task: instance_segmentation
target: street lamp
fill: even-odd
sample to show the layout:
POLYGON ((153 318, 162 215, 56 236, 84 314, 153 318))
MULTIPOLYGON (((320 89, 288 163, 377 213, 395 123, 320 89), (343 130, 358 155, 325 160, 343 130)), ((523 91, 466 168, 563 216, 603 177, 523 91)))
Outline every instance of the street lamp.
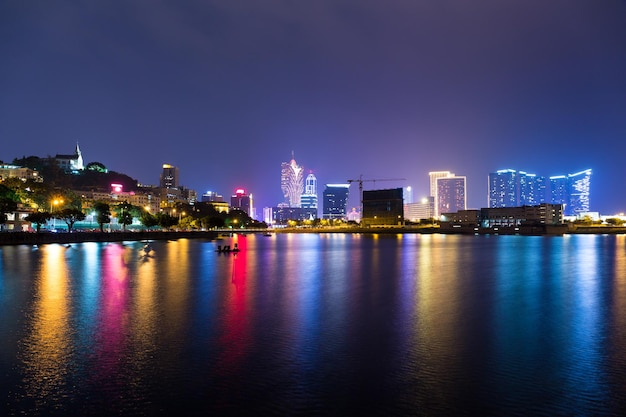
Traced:
MULTIPOLYGON (((52 200, 50 204, 50 210, 51 216, 53 213, 53 207, 55 207, 59 205, 64 203, 64 200, 59 198, 52 200)), ((53 222, 52 226, 54 230, 56 226, 55 219, 56 218, 52 217, 53 222)))

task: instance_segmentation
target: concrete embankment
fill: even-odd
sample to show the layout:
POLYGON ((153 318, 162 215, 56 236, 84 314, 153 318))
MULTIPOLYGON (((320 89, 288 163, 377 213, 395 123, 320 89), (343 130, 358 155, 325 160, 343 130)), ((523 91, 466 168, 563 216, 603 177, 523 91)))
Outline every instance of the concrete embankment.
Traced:
POLYGON ((57 243, 68 244, 66 243, 97 242, 135 241, 148 240, 169 240, 185 238, 202 239, 207 239, 211 240, 216 238, 218 233, 214 231, 131 231, 126 232, 84 232, 62 233, 46 233, 12 232, 0 233, 0 245, 40 244, 57 243))

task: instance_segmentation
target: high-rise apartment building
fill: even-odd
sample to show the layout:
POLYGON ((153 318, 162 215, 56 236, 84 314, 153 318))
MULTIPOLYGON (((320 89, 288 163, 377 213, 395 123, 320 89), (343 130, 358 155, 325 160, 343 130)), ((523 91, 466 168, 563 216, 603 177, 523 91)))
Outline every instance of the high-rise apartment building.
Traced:
POLYGON ((573 216, 589 211, 590 184, 592 171, 588 169, 574 174, 551 176, 547 181, 545 177, 521 171, 517 171, 510 169, 505 169, 489 174, 488 208, 534 206, 545 203, 556 205, 563 205, 563 215, 573 216))
POLYGON ((546 202, 546 185, 544 177, 539 176, 522 171, 518 171, 511 169, 504 169, 489 174, 488 179, 488 208, 495 208, 527 206, 533 206, 546 202))
MULTIPOLYGON (((556 204, 567 205, 568 201, 568 177, 565 175, 560 175, 556 176, 551 176, 549 179, 549 186, 550 204, 556 204)), ((566 215, 568 213, 563 213, 566 215)))
POLYGON ((590 190, 592 170, 590 169, 567 175, 568 183, 568 202, 564 209, 565 215, 573 216, 588 212, 590 211, 590 190))
POLYGON ((311 173, 306 177, 305 184, 305 189, 304 194, 301 195, 301 208, 310 208, 317 209, 318 207, 317 183, 317 179, 313 173, 311 173))
POLYGON ((441 177, 436 179, 437 189, 437 197, 435 205, 438 215, 439 216, 445 213, 454 213, 461 210, 466 210, 466 202, 467 198, 466 193, 466 176, 450 176, 448 177, 441 177))
POLYGON ((434 217, 438 217, 440 213, 438 211, 438 207, 437 200, 438 202, 437 189, 437 179, 442 178, 454 177, 455 174, 449 171, 434 171, 429 173, 430 196, 434 198, 435 204, 435 208, 434 217))
POLYGON ((545 177, 534 174, 527 173, 523 171, 519 171, 520 191, 520 205, 535 206, 546 202, 546 184, 545 177))
POLYGON ((163 164, 162 168, 162 172, 160 178, 160 188, 178 188, 179 184, 179 169, 176 167, 169 164, 163 164))
POLYGON ((554 176, 550 177, 550 204, 562 204, 564 208, 563 213, 567 216, 575 216, 590 211, 590 205, 589 203, 591 174, 593 172, 589 169, 573 174, 554 176))
POLYGON ((298 166, 292 154, 292 158, 290 162, 283 162, 281 166, 281 188, 285 199, 285 203, 290 207, 301 207, 301 197, 304 191, 304 167, 298 166))
POLYGON ((519 206, 520 196, 520 180, 517 171, 510 169, 504 169, 489 174, 489 197, 488 208, 505 207, 515 207, 519 206))
POLYGON ((347 206, 350 184, 326 184, 323 194, 323 219, 345 219, 347 215, 347 206))

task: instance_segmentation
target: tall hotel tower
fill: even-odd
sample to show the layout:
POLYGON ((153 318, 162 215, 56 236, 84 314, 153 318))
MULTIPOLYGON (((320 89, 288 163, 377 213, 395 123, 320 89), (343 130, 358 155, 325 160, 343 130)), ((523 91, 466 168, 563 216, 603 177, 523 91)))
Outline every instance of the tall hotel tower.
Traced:
POLYGON ((573 174, 563 175, 550 177, 550 202, 553 204, 564 204, 563 214, 567 216, 574 216, 590 211, 590 189, 592 170, 588 169, 573 174))
POLYGON ((301 208, 310 208, 317 209, 318 207, 317 183, 317 179, 313 173, 311 173, 306 177, 305 184, 305 190, 301 197, 301 208))
POLYGON ((301 207, 301 197, 304 191, 304 171, 303 167, 297 165, 292 152, 292 158, 290 162, 283 162, 281 166, 281 188, 285 199, 285 203, 290 207, 301 207))
POLYGON ((538 205, 545 202, 545 181, 544 177, 538 176, 522 171, 518 171, 511 169, 504 169, 489 174, 488 178, 489 182, 488 203, 488 208, 517 207, 526 205, 531 206, 538 205))
POLYGON ((435 203, 435 206, 439 216, 445 213, 455 213, 461 210, 466 210, 466 176, 450 176, 448 177, 437 178, 437 199, 435 203))
POLYGON ((588 169, 573 174, 550 176, 547 182, 545 177, 527 173, 523 171, 517 171, 510 169, 504 169, 489 174, 489 185, 488 200, 490 208, 507 207, 534 206, 547 202, 551 204, 559 204, 563 206, 563 214, 567 216, 574 216, 590 211, 590 187, 592 170, 588 169))
POLYGON ((592 171, 591 168, 580 172, 568 175, 569 183, 569 207, 566 207, 565 214, 571 213, 571 215, 576 215, 590 211, 590 187, 592 171))
POLYGON ((437 218, 444 213, 455 213, 460 210, 465 210, 467 206, 466 183, 465 177, 457 177, 453 172, 447 171, 435 171, 427 173, 430 179, 430 195, 435 203, 433 216, 437 218))

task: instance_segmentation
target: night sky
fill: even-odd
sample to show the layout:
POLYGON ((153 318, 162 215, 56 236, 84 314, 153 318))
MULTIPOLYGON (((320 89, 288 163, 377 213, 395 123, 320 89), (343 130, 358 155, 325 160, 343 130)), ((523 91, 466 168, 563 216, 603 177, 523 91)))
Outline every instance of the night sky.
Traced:
POLYGON ((468 208, 487 207, 487 173, 508 167, 550 177, 593 168, 591 209, 607 215, 626 210, 626 2, 622 0, 452 0, 178 1, 136 0, 87 2, 2 0, 0 4, 0 160, 10 162, 16 157, 71 153, 78 141, 86 163, 96 161, 147 184, 157 184, 163 162, 179 166, 182 185, 202 193, 211 190, 229 197, 236 187, 244 187, 254 194, 258 209, 281 202, 280 165, 294 154, 297 162, 318 176, 320 197, 325 183, 336 183, 355 178, 407 178, 403 181, 364 183, 364 189, 413 186, 415 200, 428 194, 428 171, 449 170, 468 177, 468 208))

